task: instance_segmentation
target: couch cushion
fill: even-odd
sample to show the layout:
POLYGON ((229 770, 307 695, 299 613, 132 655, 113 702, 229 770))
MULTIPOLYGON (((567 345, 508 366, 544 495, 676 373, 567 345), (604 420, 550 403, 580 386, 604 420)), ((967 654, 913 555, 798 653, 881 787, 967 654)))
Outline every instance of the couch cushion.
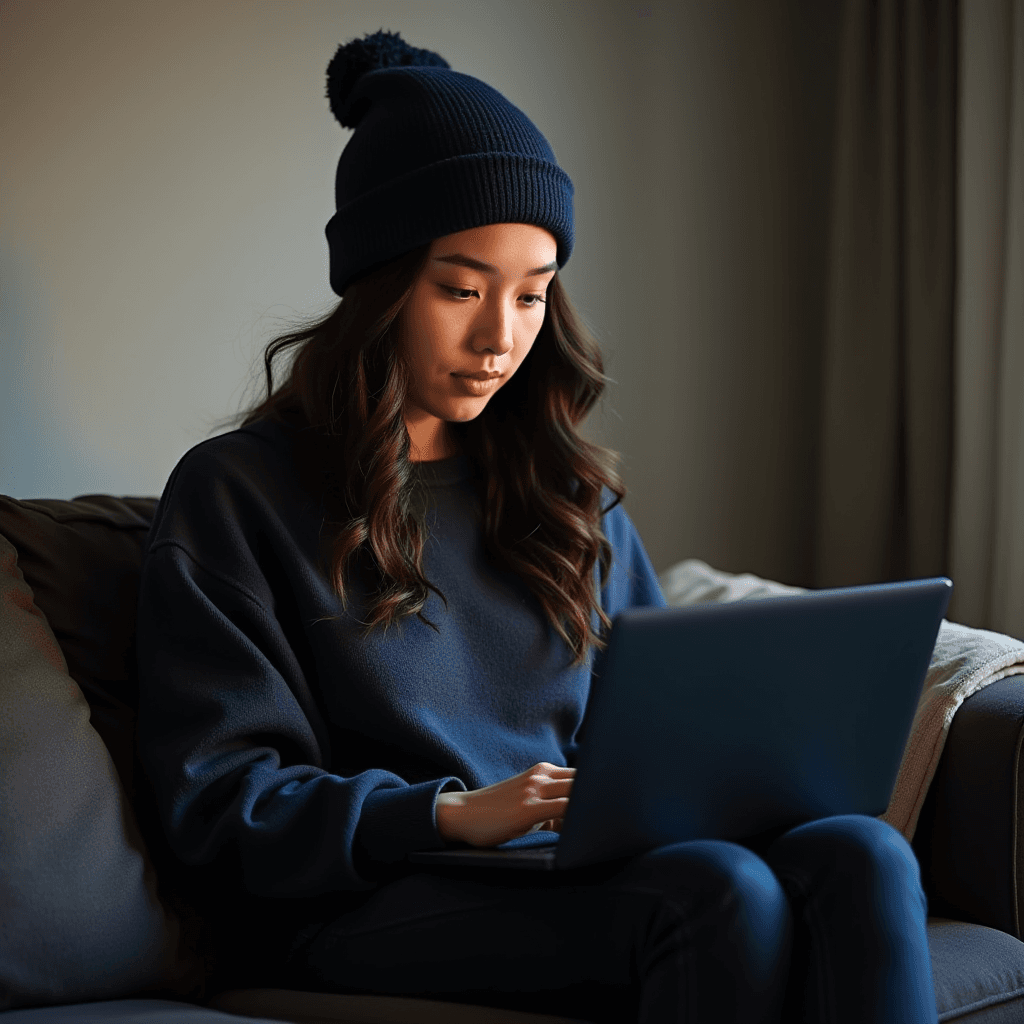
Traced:
MULTIPOLYGON (((158 900, 155 881, 133 814, 105 744, 89 722, 90 710, 81 690, 68 673, 64 655, 19 566, 16 548, 0 533, 0 794, 0 907, 0 1010, 152 992, 182 996, 196 989, 198 964, 179 956, 180 926, 158 900)), ((71 546, 66 548, 71 573, 82 570, 71 546)), ((58 547, 49 570, 56 588, 58 547)), ((94 589, 103 592, 102 571, 94 589)))
POLYGON ((266 1024, 266 1018, 234 1015, 199 1005, 167 1000, 143 999, 126 999, 111 1001, 95 1002, 64 1006, 13 1011, 3 1017, 4 1024, 266 1024))
POLYGON ((345 995, 277 989, 249 989, 223 992, 208 1002, 212 1007, 234 1013, 304 1024, 453 1024, 588 1024, 583 1019, 435 1000, 377 995, 345 995))
POLYGON ((92 710, 92 725, 105 741, 129 795, 134 797, 134 716, 137 704, 134 686, 134 654, 133 641, 142 550, 158 499, 154 497, 115 497, 91 494, 70 500, 46 499, 27 501, 0 495, 0 533, 16 547, 19 565, 65 656, 69 673, 83 692, 92 710))
POLYGON ((928 937, 940 1021, 962 1024, 999 1024, 1024 1021, 1024 943, 1005 933, 985 926, 932 917, 928 923, 928 937))

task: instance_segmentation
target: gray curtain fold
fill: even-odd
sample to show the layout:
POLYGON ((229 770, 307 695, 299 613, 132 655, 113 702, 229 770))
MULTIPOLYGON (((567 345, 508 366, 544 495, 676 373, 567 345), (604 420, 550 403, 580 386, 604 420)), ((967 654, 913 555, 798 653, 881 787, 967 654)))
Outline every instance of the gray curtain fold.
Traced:
POLYGON ((954 306, 956 227, 957 0, 846 0, 836 128, 829 252, 828 309, 824 343, 814 567, 815 586, 838 586, 948 573, 953 436, 954 306))

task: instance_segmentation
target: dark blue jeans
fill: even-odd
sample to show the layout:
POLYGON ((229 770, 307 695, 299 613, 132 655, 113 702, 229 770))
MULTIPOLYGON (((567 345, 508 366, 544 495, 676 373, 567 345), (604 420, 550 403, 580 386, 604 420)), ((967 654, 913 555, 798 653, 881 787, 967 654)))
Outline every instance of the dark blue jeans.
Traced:
POLYGON ((363 904, 304 938, 293 950, 294 984, 321 991, 370 992, 434 998, 562 1014, 595 1021, 637 1021, 641 1024, 808 1021, 850 1024, 932 1024, 937 1017, 926 932, 926 905, 915 855, 898 831, 873 818, 851 815, 823 819, 792 829, 758 852, 722 841, 693 841, 666 846, 615 865, 568 872, 486 872, 468 868, 416 873, 384 885, 363 904))

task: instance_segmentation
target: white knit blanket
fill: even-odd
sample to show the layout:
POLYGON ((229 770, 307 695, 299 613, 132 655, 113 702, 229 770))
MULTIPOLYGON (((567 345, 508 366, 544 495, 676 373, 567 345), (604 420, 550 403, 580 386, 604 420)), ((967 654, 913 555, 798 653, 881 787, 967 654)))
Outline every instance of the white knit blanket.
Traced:
MULTIPOLYGON (((933 778, 956 710, 965 698, 993 682, 1009 675, 1024 673, 1024 642, 999 633, 968 627, 943 619, 888 809, 882 816, 909 840, 913 837, 920 811, 933 778)), ((803 589, 765 580, 750 574, 735 575, 719 571, 696 559, 686 559, 662 573, 659 578, 668 606, 682 606, 705 602, 727 602, 802 593, 803 589)))

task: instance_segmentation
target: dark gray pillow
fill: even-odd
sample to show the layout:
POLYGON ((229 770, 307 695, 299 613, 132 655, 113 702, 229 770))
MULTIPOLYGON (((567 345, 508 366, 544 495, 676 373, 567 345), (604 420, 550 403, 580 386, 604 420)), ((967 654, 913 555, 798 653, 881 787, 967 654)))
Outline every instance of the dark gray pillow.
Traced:
POLYGON ((21 500, 0 494, 0 532, 18 551, 18 563, 40 609, 46 617, 67 662, 68 672, 83 692, 92 710, 91 723, 104 741, 135 808, 134 737, 136 697, 133 642, 142 551, 157 504, 157 498, 86 495, 69 500, 53 499, 21 500))
POLYGON ((64 655, 18 564, 18 549, 0 533, 0 852, 0 1010, 152 993, 188 998, 201 982, 198 963, 180 954, 180 922, 160 904, 155 878, 126 795, 105 744, 90 722, 90 708, 80 688, 68 673, 64 655))

